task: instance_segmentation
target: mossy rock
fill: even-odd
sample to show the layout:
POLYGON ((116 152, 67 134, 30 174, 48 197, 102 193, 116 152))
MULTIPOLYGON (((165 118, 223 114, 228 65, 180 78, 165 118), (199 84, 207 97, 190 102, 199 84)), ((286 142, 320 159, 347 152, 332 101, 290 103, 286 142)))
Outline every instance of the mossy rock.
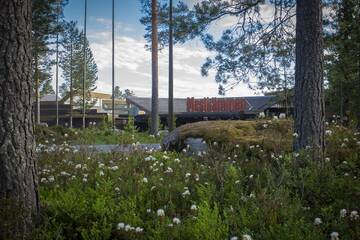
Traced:
POLYGON ((188 138, 200 138, 208 142, 216 142, 220 145, 236 145, 236 144, 249 146, 259 144, 266 150, 272 151, 289 150, 291 149, 292 141, 292 128, 293 122, 289 120, 258 120, 246 121, 238 120, 234 121, 230 120, 228 121, 206 121, 188 124, 182 126, 176 129, 172 132, 164 139, 162 144, 164 149, 169 150, 175 150, 179 151, 185 147, 185 140, 188 138))

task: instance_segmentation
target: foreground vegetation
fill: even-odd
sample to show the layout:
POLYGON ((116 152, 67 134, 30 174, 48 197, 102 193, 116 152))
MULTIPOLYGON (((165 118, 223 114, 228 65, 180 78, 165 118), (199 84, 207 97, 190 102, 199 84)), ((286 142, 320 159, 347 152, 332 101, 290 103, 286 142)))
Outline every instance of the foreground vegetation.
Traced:
POLYGON ((51 143, 56 144, 60 144, 65 141, 70 144, 119 144, 146 143, 159 143, 164 135, 160 134, 156 136, 153 136, 143 132, 138 132, 130 123, 126 126, 125 130, 121 131, 112 131, 111 125, 105 124, 100 126, 94 126, 81 130, 58 126, 56 127, 50 127, 36 126, 36 133, 37 143, 43 144, 47 144, 51 143))
MULTIPOLYGON (((328 152, 323 167, 319 166, 311 157, 311 149, 305 152, 293 153, 287 150, 273 152, 265 151, 262 145, 251 145, 247 143, 235 143, 231 144, 212 142, 208 151, 189 156, 186 147, 181 153, 171 152, 144 152, 100 154, 73 151, 67 143, 58 146, 55 152, 47 152, 49 145, 43 145, 38 149, 40 156, 40 193, 42 206, 41 223, 31 239, 233 239, 312 239, 360 239, 360 219, 358 214, 360 203, 360 134, 332 124, 327 131, 328 152)), ((268 121, 269 128, 278 121, 268 121)))

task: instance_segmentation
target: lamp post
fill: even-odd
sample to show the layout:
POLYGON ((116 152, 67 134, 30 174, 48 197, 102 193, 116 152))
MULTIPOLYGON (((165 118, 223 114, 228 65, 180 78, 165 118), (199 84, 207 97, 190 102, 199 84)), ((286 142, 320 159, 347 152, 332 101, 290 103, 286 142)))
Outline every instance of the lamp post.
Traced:
POLYGON ((169 85, 168 114, 169 114, 168 119, 169 129, 171 132, 174 128, 174 106, 173 85, 173 0, 169 0, 169 51, 169 85))
POLYGON ((84 30, 83 49, 84 61, 83 76, 83 80, 82 84, 83 92, 83 117, 83 128, 87 127, 86 126, 86 103, 85 105, 86 97, 85 90, 86 72, 86 66, 87 68, 86 60, 87 56, 86 51, 86 40, 87 32, 86 34, 87 26, 87 0, 85 0, 85 4, 84 23, 84 30))
POLYGON ((114 96, 115 90, 115 68, 114 64, 115 58, 114 60, 115 52, 114 54, 115 46, 115 10, 114 12, 115 5, 114 0, 112 0, 112 127, 114 131, 115 129, 115 94, 114 96))

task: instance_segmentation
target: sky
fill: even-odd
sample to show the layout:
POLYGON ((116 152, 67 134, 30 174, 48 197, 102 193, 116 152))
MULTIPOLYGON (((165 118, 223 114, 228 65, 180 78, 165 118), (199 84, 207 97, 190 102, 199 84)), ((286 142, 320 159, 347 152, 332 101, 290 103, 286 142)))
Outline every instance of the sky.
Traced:
MULTIPOLYGON (((115 0, 115 85, 120 86, 121 89, 129 89, 134 91, 136 96, 147 97, 151 97, 151 52, 145 49, 145 41, 143 37, 145 33, 144 26, 140 24, 139 20, 142 16, 140 0, 115 0)), ((202 77, 200 71, 201 67, 207 57, 212 55, 206 50, 200 40, 194 40, 183 45, 174 45, 174 95, 179 98, 190 97, 214 97, 218 96, 218 86, 214 79, 214 73, 210 73, 208 77, 202 77)), ((97 92, 111 93, 111 36, 112 0, 88 0, 87 27, 87 36, 98 67, 98 73, 97 92)), ((78 22, 78 27, 83 30, 84 16, 84 4, 85 0, 69 0, 69 4, 64 8, 64 14, 67 21, 73 20, 78 22)), ((168 51, 165 49, 159 53, 159 97, 167 97, 168 91, 168 51)), ((226 96, 250 96, 256 94, 244 84, 241 84, 232 91, 227 93, 226 96)), ((215 25, 214 30, 219 29, 225 29, 229 23, 229 19, 225 19, 215 25)), ((186 3, 190 4, 197 0, 185 0, 186 3)))

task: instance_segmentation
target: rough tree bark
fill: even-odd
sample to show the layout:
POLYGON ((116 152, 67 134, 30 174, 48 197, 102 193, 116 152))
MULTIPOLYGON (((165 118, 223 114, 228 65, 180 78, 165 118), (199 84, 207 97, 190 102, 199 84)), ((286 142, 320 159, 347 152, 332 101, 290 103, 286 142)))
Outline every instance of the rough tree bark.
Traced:
MULTIPOLYGON (((6 207, 5 202, 15 207, 9 209, 8 216, 17 211, 19 212, 15 219, 6 218, 6 221, 0 221, 0 239, 14 239, 27 235, 31 229, 33 217, 38 211, 39 207, 37 188, 37 176, 36 167, 34 159, 35 148, 33 130, 33 114, 32 110, 33 100, 33 92, 34 84, 32 80, 31 59, 31 18, 32 14, 31 10, 32 0, 0 0, 0 118, 0 191, 1 211, 6 207)), ((3 214, 0 218, 7 217, 3 214)))
POLYGON ((36 123, 39 124, 41 123, 40 114, 40 87, 39 70, 38 61, 39 61, 37 53, 35 53, 34 62, 35 66, 34 67, 35 85, 35 89, 36 107, 36 123))
POLYGON ((323 152, 325 145, 324 141, 325 123, 325 114, 323 82, 323 46, 322 23, 322 4, 321 0, 297 0, 296 39, 296 61, 295 84, 295 116, 294 131, 299 136, 294 139, 294 150, 304 149, 308 146, 314 147, 317 153, 322 157, 323 152))
POLYGON ((152 100, 151 121, 151 126, 150 133, 154 135, 158 133, 158 118, 159 120, 158 111, 159 113, 158 104, 159 106, 158 99, 158 41, 157 20, 157 0, 152 0, 152 100))

